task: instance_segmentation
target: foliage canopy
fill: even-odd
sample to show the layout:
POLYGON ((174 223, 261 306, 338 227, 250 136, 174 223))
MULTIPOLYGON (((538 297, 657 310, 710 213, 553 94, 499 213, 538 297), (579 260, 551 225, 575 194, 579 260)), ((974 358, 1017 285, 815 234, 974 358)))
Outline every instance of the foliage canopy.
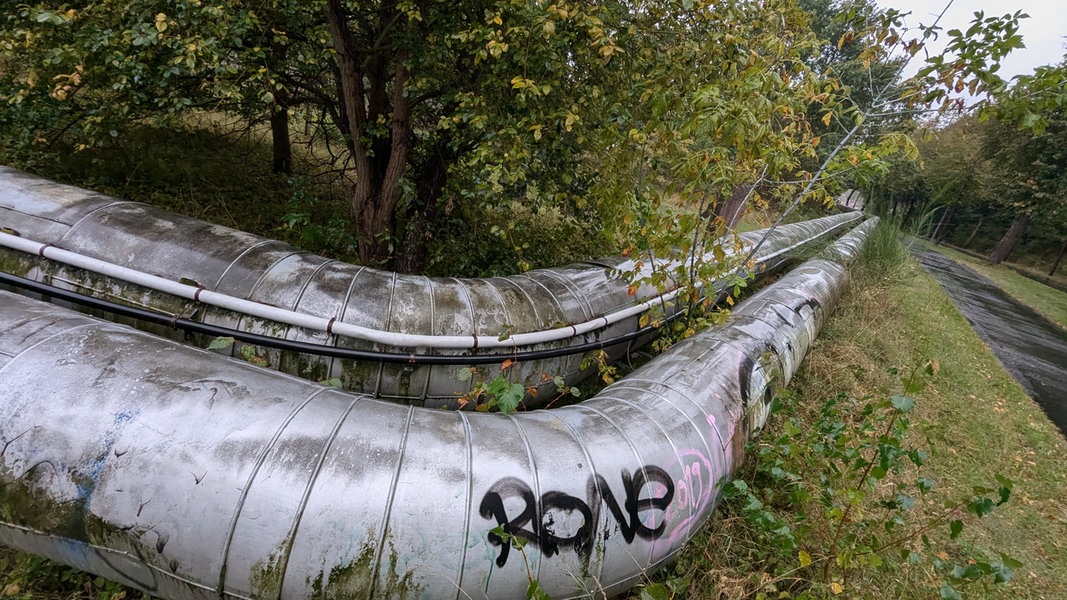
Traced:
MULTIPOLYGON (((556 239, 592 240, 594 246, 633 246, 654 252, 700 244, 714 214, 726 203, 827 196, 813 180, 824 168, 847 183, 863 179, 867 167, 882 168, 890 153, 909 148, 905 136, 884 136, 881 127, 896 120, 898 56, 917 53, 923 41, 907 39, 898 12, 877 10, 866 0, 607 1, 602 3, 483 0, 260 1, 168 0, 128 2, 104 0, 90 3, 20 5, 0 20, 0 93, 8 100, 0 118, 10 152, 68 143, 73 149, 120 143, 131 123, 188 121, 219 113, 238 115, 251 127, 268 122, 273 132, 275 171, 291 169, 289 118, 302 120, 312 147, 353 181, 349 202, 362 261, 414 272, 452 254, 457 242, 494 238, 509 251, 504 261, 525 268, 535 250, 514 214, 549 215, 556 239), (703 217, 682 223, 676 213, 680 208, 703 217)), ((936 101, 932 85, 982 87, 985 70, 1016 43, 1017 15, 983 20, 959 40, 984 39, 990 46, 960 44, 967 61, 933 63, 911 98, 936 101)))

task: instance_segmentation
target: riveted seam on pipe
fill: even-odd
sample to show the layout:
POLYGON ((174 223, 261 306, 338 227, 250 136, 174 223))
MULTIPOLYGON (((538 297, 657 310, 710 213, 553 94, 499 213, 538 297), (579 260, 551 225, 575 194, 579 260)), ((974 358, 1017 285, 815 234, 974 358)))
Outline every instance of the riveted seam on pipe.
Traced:
MULTIPOLYGON (((512 424, 526 452, 529 473, 533 482, 532 489, 533 497, 538 500, 542 498, 544 494, 537 464, 536 454, 533 450, 528 434, 522 422, 514 414, 506 414, 505 418, 512 424)), ((544 516, 542 503, 538 501, 534 504, 533 523, 542 523, 544 516)), ((540 580, 540 570, 544 559, 539 559, 537 563, 537 570, 536 577, 540 580)))
MULTIPOLYGON (((67 227, 67 231, 62 236, 57 243, 62 244, 66 242, 68 236, 72 233, 85 221, 99 212, 107 210, 117 206, 131 204, 138 204, 138 202, 118 200, 94 208, 80 217, 77 221, 69 225, 64 223, 67 227)), ((23 213, 32 216, 36 216, 29 213, 23 213)))
MULTIPOLYGON (((694 422, 687 412, 675 403, 675 399, 656 390, 632 384, 624 378, 613 388, 617 390, 631 390, 647 396, 654 396, 656 406, 668 406, 687 422, 689 429, 700 441, 706 453, 705 457, 714 456, 716 452, 721 453, 724 463, 729 456, 730 450, 727 443, 721 436, 717 427, 711 419, 712 415, 706 410, 703 404, 693 401, 689 392, 674 387, 662 381, 649 381, 672 391, 676 397, 687 401, 704 417, 701 423, 694 422), (704 432, 705 428, 710 432, 707 436, 704 432)), ((624 398, 614 397, 612 401, 635 408, 646 416, 647 421, 656 424, 670 443, 672 451, 680 465, 685 463, 678 447, 673 438, 660 424, 656 416, 644 409, 641 405, 624 398)), ((691 538, 699 527, 689 525, 685 539, 691 538)), ((690 519, 698 516, 697 507, 693 506, 690 511, 690 519)), ((640 379, 631 383, 637 384, 640 379)), ((719 474, 724 477, 727 473, 719 474)))
POLYGON ((278 581, 278 600, 282 600, 286 577, 293 547, 310 498, 331 449, 341 429, 354 409, 364 398, 357 396, 350 401, 347 407, 336 420, 330 433, 322 445, 314 468, 306 484, 288 534, 285 539, 285 543, 278 581))
POLYGON ((381 534, 376 547, 374 558, 375 565, 367 598, 373 598, 379 580, 385 549, 385 545, 389 536, 390 526, 398 481, 402 470, 412 423, 416 407, 412 406, 408 408, 402 435, 398 445, 397 459, 393 472, 387 500, 380 527, 381 534))
POLYGON ((295 312, 299 312, 299 307, 307 290, 316 276, 325 270, 327 266, 335 264, 343 264, 333 259, 327 259, 317 266, 303 282, 297 295, 290 309, 295 312))
POLYGON ((570 295, 573 300, 582 308, 583 314, 582 318, 587 320, 593 317, 595 313, 585 297, 572 284, 568 278, 563 277, 557 273, 551 270, 545 270, 538 273, 543 275, 561 285, 570 295))
POLYGON ((238 254, 222 272, 215 283, 212 289, 218 289, 231 271, 242 259, 257 250, 276 242, 275 240, 265 239, 251 245, 238 254))
MULTIPOLYGON (((562 418, 556 413, 549 411, 548 415, 556 420, 569 434, 581 450, 584 462, 590 467, 590 478, 596 491, 596 499, 605 497, 604 491, 601 484, 602 477, 596 461, 589 450, 589 445, 575 426, 567 420, 562 418)), ((638 459, 635 464, 644 465, 636 447, 620 428, 615 428, 638 459)), ((583 405, 577 405, 576 410, 580 412, 590 412, 598 415, 591 407, 583 405)), ((595 580, 600 581, 603 575, 604 561, 600 560, 598 565, 599 569, 595 580)), ((606 540, 597 540, 594 536, 594 547, 590 550, 595 553, 595 545, 598 541, 602 542, 606 540)), ((598 506, 597 516, 601 516, 602 507, 598 506)))
MULTIPOLYGON (((132 559, 141 559, 142 557, 106 546, 94 543, 58 535, 35 528, 8 522, 0 522, 3 526, 19 531, 23 533, 48 539, 64 544, 76 544, 90 548, 95 552, 101 552, 132 559)), ((142 562, 143 566, 165 577, 179 581, 186 585, 206 591, 215 591, 212 587, 197 581, 174 574, 148 562, 142 562)), ((255 600, 250 598, 243 598, 229 593, 241 600, 255 600)))
POLYGON ((224 544, 218 584, 216 588, 217 595, 222 598, 226 587, 225 583, 231 546, 244 505, 261 468, 265 463, 271 451, 293 420, 313 399, 326 391, 326 389, 319 389, 309 395, 298 405, 293 408, 276 430, 257 458, 247 480, 242 489, 230 521, 224 544))
MULTIPOLYGON (((64 335, 66 331, 60 332, 41 340, 28 347, 21 349, 17 354, 12 356, 12 361, 6 365, 0 366, 0 374, 3 374, 5 369, 11 364, 15 363, 19 357, 37 348, 39 345, 47 343, 57 336, 64 335)), ((74 327, 73 329, 84 328, 93 326, 92 322, 74 327)))
MULTIPOLYGON (((464 433, 466 465, 466 497, 468 506, 473 506, 474 500, 473 486, 474 482, 473 434, 470 422, 466 415, 463 411, 456 411, 456 414, 463 424, 464 433)), ((469 544, 465 542, 462 546, 460 560, 458 564, 459 572, 456 581, 456 600, 461 600, 463 593, 463 577, 466 571, 467 556, 469 544)), ((471 520, 473 511, 469 510, 465 513, 463 532, 464 538, 468 540, 471 529, 471 520)))
MULTIPOLYGON (((542 323, 544 322, 541 317, 535 302, 528 292, 514 281, 508 278, 500 278, 499 281, 508 286, 525 299, 525 306, 528 306, 533 315, 533 319, 535 322, 542 323)), ((509 316, 509 322, 511 322, 509 316)))
POLYGON ((472 348, 477 351, 479 338, 477 334, 477 327, 476 322, 477 316, 475 306, 466 284, 460 278, 450 278, 456 286, 461 294, 470 317, 471 329, 471 336, 474 340, 472 348))
MULTIPOLYGON (((638 447, 627 434, 625 429, 602 411, 593 406, 587 405, 578 405, 576 410, 596 415, 596 417, 609 424, 616 432, 618 437, 624 441, 636 459, 635 465, 642 465, 637 469, 644 473, 647 465, 638 447)), ((590 466, 594 475, 594 485, 597 492, 596 497, 601 498, 605 497, 604 491, 601 486, 601 478, 595 476, 597 472, 595 460, 588 451, 589 443, 585 441, 580 431, 575 428, 571 423, 557 416, 553 415, 571 434, 582 449, 585 459, 590 466)), ((603 581, 604 560, 598 564, 599 570, 596 576, 596 581, 603 581)), ((649 556, 643 563, 650 562, 655 553, 655 539, 649 546, 649 556)))

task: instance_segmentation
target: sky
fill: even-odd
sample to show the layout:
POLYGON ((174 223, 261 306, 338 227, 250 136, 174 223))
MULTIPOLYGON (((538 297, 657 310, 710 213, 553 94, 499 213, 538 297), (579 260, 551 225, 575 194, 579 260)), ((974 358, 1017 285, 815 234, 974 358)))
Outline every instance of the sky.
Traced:
MULTIPOLYGON (((1005 79, 1021 74, 1030 74, 1038 66, 1060 63, 1067 52, 1067 0, 954 0, 938 25, 945 31, 956 28, 965 31, 973 19, 975 11, 984 11, 986 17, 997 16, 1021 10, 1031 17, 1020 22, 1020 31, 1027 48, 1015 50, 1002 61, 999 75, 1005 79)), ((878 6, 912 13, 905 21, 909 27, 917 27, 919 23, 928 25, 933 23, 949 0, 876 0, 878 6)), ((943 35, 930 45, 932 51, 939 52, 947 36, 943 35)), ((921 63, 921 55, 914 59, 904 75, 911 75, 921 63)))

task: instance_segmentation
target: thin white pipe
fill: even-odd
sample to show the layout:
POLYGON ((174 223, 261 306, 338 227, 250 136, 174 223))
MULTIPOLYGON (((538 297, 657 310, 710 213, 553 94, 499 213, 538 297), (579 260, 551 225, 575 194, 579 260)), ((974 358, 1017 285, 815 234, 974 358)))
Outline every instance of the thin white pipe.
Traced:
POLYGON ((671 290, 657 297, 582 323, 540 331, 513 334, 503 340, 496 336, 472 335, 468 336, 411 334, 383 331, 276 307, 212 291, 205 288, 185 284, 112 263, 65 250, 52 245, 0 232, 0 246, 35 255, 64 264, 182 298, 252 316, 307 329, 327 332, 337 335, 395 347, 413 347, 458 350, 480 348, 511 348, 563 340, 600 329, 646 311, 661 302, 672 300, 682 289, 671 290))
MULTIPOLYGON (((686 288, 676 288, 628 307, 576 324, 539 331, 516 333, 505 338, 489 335, 436 335, 389 332, 307 314, 236 297, 179 282, 73 252, 45 243, 6 233, 0 232, 0 246, 27 253, 154 290, 208 305, 289 325, 393 347, 459 350, 513 348, 560 341, 598 330, 640 314, 677 297, 686 288)), ((811 240, 807 239, 759 258, 765 261, 783 254, 811 240)), ((822 232, 819 238, 852 221, 845 221, 822 232)))

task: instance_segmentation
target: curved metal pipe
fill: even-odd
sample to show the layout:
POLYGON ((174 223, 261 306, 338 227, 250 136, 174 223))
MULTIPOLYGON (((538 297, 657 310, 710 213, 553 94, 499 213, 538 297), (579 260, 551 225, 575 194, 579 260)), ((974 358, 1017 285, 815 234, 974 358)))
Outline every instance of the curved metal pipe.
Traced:
POLYGON ((500 364, 503 360, 523 361, 548 359, 582 353, 628 343, 640 337, 654 334, 658 327, 652 325, 612 338, 581 344, 547 349, 500 354, 480 354, 465 356, 422 354, 406 354, 361 350, 296 341, 245 332, 204 323, 78 293, 6 273, 0 272, 0 283, 46 297, 60 300, 99 311, 106 315, 131 318, 137 322, 159 325, 187 332, 217 337, 232 337, 236 340, 267 348, 274 348, 316 356, 406 364, 467 365, 500 364))
POLYGON ((662 303, 670 303, 681 290, 676 289, 584 322, 549 329, 494 336, 482 335, 445 335, 396 332, 358 325, 305 313, 215 292, 200 285, 187 284, 58 248, 53 245, 0 231, 0 246, 129 283, 157 292, 239 314, 314 331, 388 347, 457 350, 514 348, 549 343, 578 337, 641 314, 662 303))
POLYGON ((842 291, 850 261, 873 223, 869 221, 835 243, 833 252, 805 263, 737 307, 727 326, 692 336, 582 405, 513 415, 439 411, 399 405, 318 385, 0 291, 0 543, 44 555, 167 598, 522 598, 531 575, 553 599, 622 593, 675 554, 709 516, 750 435, 764 424, 775 388, 786 385, 842 291), (521 552, 500 536, 524 541, 521 552))
MULTIPOLYGON (((636 265, 620 257, 509 276, 484 279, 430 278, 389 273, 330 260, 296 250, 286 244, 174 214, 142 204, 121 201, 0 166, 0 225, 20 235, 0 234, 0 245, 17 250, 0 252, 0 270, 97 296, 111 297, 220 326, 294 340, 368 351, 467 355, 489 348, 534 351, 597 342, 638 330, 639 315, 653 305, 663 304, 669 313, 675 290, 662 297, 648 285, 631 295, 628 280, 613 273, 632 269, 636 265), (187 302, 217 300, 218 308, 187 302), (72 267, 45 260, 41 256, 68 261, 72 267)), ((389 365, 336 358, 319 358, 267 350, 271 366, 314 380, 338 378, 347 389, 433 406, 453 406, 472 383, 460 381, 462 367, 389 365)), ((764 244, 756 260, 765 263, 797 247, 841 230, 859 217, 851 213, 778 228, 764 244)), ((570 383, 582 377, 580 356, 524 362, 512 367, 508 375, 525 386, 543 386, 540 398, 551 398, 555 383, 544 381, 543 373, 562 376, 570 383)), ((740 235, 742 250, 762 238, 760 231, 740 235)), ((491 380, 500 370, 488 365, 480 377, 491 380)))

